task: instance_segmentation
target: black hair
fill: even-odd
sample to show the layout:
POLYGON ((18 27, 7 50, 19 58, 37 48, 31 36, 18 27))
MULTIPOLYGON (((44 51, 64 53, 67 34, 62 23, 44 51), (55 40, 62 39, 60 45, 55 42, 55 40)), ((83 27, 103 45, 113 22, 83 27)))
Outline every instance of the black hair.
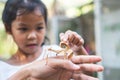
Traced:
POLYGON ((6 30, 6 31, 10 32, 11 30, 11 23, 15 20, 17 15, 23 15, 21 14, 29 13, 33 11, 38 7, 40 10, 40 11, 44 17, 44 19, 47 26, 47 9, 43 2, 40 0, 7 0, 7 1, 4 8, 2 16, 2 20, 5 26, 6 30), (18 13, 19 11, 19 14, 18 13))

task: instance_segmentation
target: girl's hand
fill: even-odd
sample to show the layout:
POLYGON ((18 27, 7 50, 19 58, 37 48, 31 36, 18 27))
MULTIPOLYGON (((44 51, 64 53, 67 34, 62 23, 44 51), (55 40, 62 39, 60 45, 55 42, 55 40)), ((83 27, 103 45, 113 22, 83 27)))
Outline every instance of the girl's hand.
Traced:
POLYGON ((64 33, 60 33, 60 40, 67 43, 73 51, 77 54, 86 54, 84 55, 88 54, 84 48, 83 46, 84 42, 83 38, 77 33, 70 30, 69 30, 64 33))

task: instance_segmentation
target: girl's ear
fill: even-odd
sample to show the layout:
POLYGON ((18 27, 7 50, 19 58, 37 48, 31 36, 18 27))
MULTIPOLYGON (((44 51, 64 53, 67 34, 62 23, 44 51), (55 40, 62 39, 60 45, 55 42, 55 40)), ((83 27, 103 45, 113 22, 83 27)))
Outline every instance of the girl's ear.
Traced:
POLYGON ((11 27, 6 24, 4 24, 6 32, 11 35, 12 34, 11 29, 11 27))

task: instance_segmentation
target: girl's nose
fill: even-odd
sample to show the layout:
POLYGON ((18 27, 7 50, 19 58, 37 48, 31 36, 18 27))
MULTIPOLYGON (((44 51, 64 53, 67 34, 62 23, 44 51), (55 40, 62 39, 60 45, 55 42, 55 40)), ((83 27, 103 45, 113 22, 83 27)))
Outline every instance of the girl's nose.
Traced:
POLYGON ((32 31, 34 32, 31 32, 29 33, 27 38, 30 39, 35 39, 37 35, 36 36, 36 32, 32 31))

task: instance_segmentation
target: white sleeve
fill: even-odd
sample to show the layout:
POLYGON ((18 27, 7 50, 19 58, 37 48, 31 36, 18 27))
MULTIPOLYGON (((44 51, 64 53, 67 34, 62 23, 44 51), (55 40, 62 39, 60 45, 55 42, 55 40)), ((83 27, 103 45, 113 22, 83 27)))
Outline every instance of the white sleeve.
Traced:
POLYGON ((8 72, 6 67, 8 67, 3 63, 5 62, 0 61, 0 80, 7 80, 8 76, 7 77, 7 72, 8 72))

